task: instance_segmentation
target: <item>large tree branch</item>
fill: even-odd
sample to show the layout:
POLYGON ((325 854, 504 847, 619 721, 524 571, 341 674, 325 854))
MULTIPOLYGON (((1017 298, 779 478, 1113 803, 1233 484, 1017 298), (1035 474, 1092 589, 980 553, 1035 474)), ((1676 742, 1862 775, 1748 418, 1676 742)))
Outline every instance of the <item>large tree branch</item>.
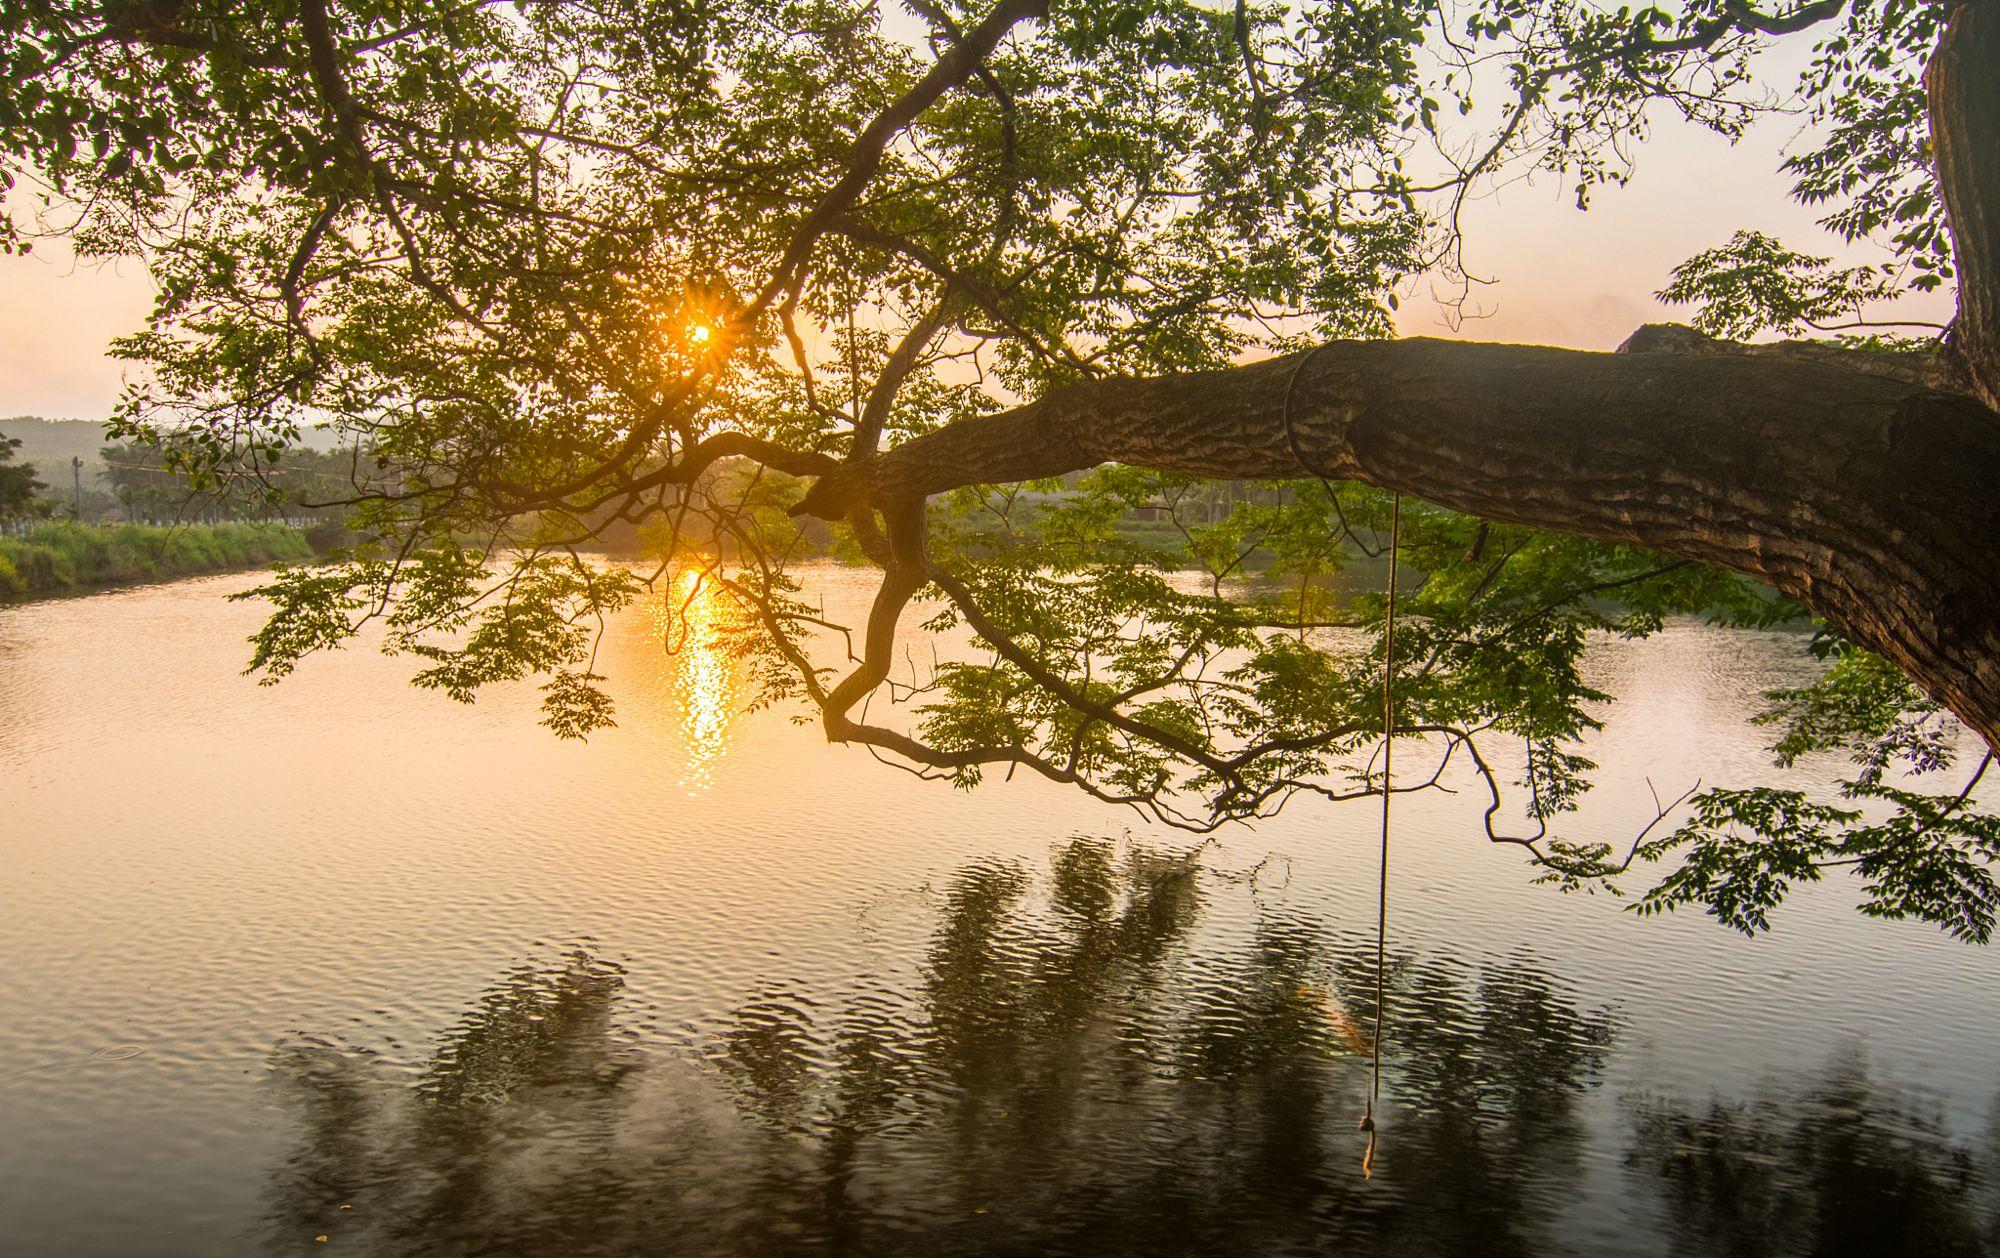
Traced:
POLYGON ((1992 407, 2000 408, 2000 4, 1960 4, 1926 70, 1926 88, 1938 178, 1952 237, 1959 289, 1959 313, 1950 337, 1951 353, 1964 378, 1964 386, 1992 407))
MULTIPOLYGON (((1111 462, 1211 476, 1281 478, 1317 474, 1395 489, 1480 517, 1645 547, 1756 577, 1821 614, 1855 640, 1887 656, 1998 748, 2000 736, 2000 415, 1971 398, 1911 383, 1911 366, 1862 354, 1735 352, 1697 340, 1698 352, 1594 352, 1416 339, 1332 343, 1306 353, 1235 368, 1162 378, 1085 381, 1018 409, 953 425, 822 477, 798 509, 832 519, 865 504, 906 504, 959 486, 1040 478, 1111 462)), ((1635 337, 1635 351, 1684 339, 1635 337)))

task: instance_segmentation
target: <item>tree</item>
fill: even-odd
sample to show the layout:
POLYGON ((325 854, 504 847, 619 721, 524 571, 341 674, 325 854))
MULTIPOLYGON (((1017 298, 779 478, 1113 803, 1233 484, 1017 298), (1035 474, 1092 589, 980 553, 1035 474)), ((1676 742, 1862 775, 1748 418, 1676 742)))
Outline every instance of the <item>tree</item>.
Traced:
POLYGON ((615 520, 703 521, 743 562, 707 573, 745 604, 769 695, 816 705, 828 735, 966 785, 991 766, 1024 767, 1195 829, 1266 812, 1301 790, 1337 800, 1381 792, 1383 604, 1329 598, 1325 576, 1394 538, 1416 572, 1393 672, 1397 738, 1424 739, 1440 782, 1457 758, 1489 792, 1491 837, 1512 759, 1545 875, 1567 887, 1600 885, 1640 855, 1684 854, 1644 907, 1693 902, 1753 930, 1789 884, 1837 864, 1861 873, 1871 913, 1923 916, 1977 940, 1991 932, 2000 828, 1961 792, 1927 794, 1889 769, 1948 767, 1958 722, 2000 747, 2000 279, 2000 24, 1989 1, 1809 0, 1767 11, 1733 0, 1605 12, 1576 0, 1208 6, 1190 0, 906 2, 906 13, 835 0, 609 0, 596 4, 146 2, 91 10, 32 0, 5 14, 3 149, 44 184, 85 252, 147 251, 162 291, 150 324, 119 347, 151 370, 120 414, 202 487, 274 459, 308 417, 331 415, 395 475, 345 496, 373 549, 279 578, 254 663, 273 678, 373 621, 427 664, 416 680, 468 699, 489 681, 544 674, 549 724, 579 736, 612 716, 590 666, 593 625, 636 593, 634 574, 578 555, 615 520), (1656 107, 1733 135, 1768 104, 1753 59, 1782 39, 1813 41, 1798 98, 1819 125, 1789 169, 1836 230, 1889 245, 1888 270, 1843 269, 1750 233, 1685 265, 1667 287, 1717 332, 1866 322, 1864 304, 1898 289, 1955 287, 1959 317, 1932 345, 1744 344, 1646 328, 1619 355, 1388 338, 1398 282, 1424 271, 1460 280, 1458 211, 1495 171, 1527 165, 1570 179, 1580 199, 1617 180, 1656 107), (1601 717, 1577 664, 1593 630, 1643 634, 1690 610, 1751 624, 1817 614, 1826 679, 1773 697, 1781 761, 1836 747, 1858 756, 1845 810, 1775 786, 1710 791, 1690 800, 1691 820, 1628 853, 1550 833, 1589 783, 1579 743, 1601 717), (884 575, 854 666, 837 676, 809 642, 819 618, 796 598, 782 509, 832 522, 884 575), (1269 481, 1185 539, 1209 580, 1192 592, 1110 526, 1120 509, 1174 500, 1198 476, 1269 481), (925 592, 992 651, 885 693, 909 711, 892 721, 854 715, 888 681, 898 625, 925 592), (1252 549, 1274 557, 1290 596, 1246 599, 1228 583, 1252 549), (1004 487, 1086 469, 1082 492, 1030 511, 1004 487), (956 527, 973 510, 1004 519, 999 537, 956 527))
POLYGON ((9 520, 35 512, 37 494, 46 487, 37 479, 34 464, 20 464, 13 462, 22 442, 17 438, 0 437, 0 520, 9 520))

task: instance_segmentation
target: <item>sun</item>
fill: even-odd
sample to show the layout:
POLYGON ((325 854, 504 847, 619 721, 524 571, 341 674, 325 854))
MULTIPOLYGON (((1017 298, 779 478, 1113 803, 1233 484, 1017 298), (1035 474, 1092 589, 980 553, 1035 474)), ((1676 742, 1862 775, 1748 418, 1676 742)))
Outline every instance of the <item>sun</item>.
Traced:
POLYGON ((732 306, 725 297, 688 290, 658 308, 654 328, 661 347, 673 361, 694 360, 719 364, 733 347, 738 330, 730 313, 732 306))

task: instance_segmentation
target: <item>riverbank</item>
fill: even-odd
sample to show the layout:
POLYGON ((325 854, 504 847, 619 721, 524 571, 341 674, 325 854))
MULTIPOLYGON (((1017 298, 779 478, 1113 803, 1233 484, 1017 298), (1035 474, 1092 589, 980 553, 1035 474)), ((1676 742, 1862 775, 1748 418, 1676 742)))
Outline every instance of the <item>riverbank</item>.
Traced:
POLYGON ((161 526, 131 525, 95 526, 53 521, 18 537, 0 537, 0 598, 19 599, 77 592, 98 587, 199 575, 313 558, 316 551, 306 531, 281 523, 255 522, 161 526))

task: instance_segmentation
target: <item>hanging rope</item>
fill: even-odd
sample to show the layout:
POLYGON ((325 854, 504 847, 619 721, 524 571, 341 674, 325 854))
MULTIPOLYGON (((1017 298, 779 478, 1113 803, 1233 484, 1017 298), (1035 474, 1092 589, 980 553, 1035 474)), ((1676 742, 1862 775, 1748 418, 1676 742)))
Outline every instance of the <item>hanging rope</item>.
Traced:
POLYGON ((1372 1178, 1372 1165, 1376 1147, 1375 1108, 1380 1096, 1382 1074, 1381 1053, 1386 1003, 1386 924, 1391 826, 1391 780, 1395 709, 1392 683, 1394 672, 1394 638, 1397 595, 1401 494, 1397 491, 1392 501, 1388 583, 1384 626, 1382 691, 1384 730, 1382 797, 1375 980, 1375 1015, 1371 1049, 1371 1091, 1360 1127, 1368 1136, 1362 1164, 1363 1178, 1372 1178))
MULTIPOLYGON (((1395 628, 1400 536, 1401 492, 1393 494, 1383 646, 1382 699, 1384 733, 1375 980, 1375 1011, 1371 1050, 1371 1080, 1369 1097, 1359 1127, 1368 1136, 1362 1163, 1363 1178, 1371 1178, 1377 1139, 1375 1111, 1380 1095, 1382 1074, 1381 1053, 1386 1007, 1386 927, 1391 826, 1391 778, 1395 715, 1393 689, 1395 628)), ((1325 475, 1308 463, 1293 423, 1293 400, 1302 371, 1324 345, 1303 353, 1287 378, 1281 412, 1284 433, 1292 455, 1303 470, 1317 479, 1339 510, 1338 496, 1325 475)))

